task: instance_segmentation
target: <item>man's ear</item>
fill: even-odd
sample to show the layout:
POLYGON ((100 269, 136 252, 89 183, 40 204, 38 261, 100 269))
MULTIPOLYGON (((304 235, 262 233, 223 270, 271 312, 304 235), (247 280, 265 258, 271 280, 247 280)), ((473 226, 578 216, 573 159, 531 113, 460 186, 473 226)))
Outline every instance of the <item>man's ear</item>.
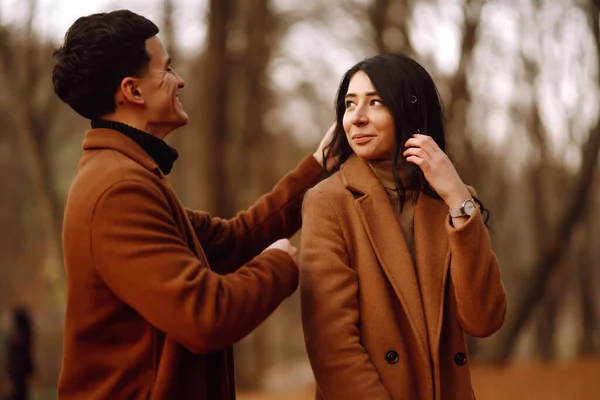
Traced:
POLYGON ((136 79, 131 77, 126 77, 128 78, 123 79, 120 86, 120 92, 126 102, 128 102, 140 105, 144 104, 144 100, 141 87, 140 88, 136 79))

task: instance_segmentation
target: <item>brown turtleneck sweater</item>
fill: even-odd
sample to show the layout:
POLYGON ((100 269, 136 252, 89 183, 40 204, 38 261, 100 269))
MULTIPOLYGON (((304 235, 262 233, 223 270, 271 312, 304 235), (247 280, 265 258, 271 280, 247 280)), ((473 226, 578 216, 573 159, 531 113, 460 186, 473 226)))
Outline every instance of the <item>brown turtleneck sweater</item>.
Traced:
MULTIPOLYGON (((415 253, 414 228, 414 211, 413 196, 416 194, 409 184, 411 170, 410 165, 401 165, 398 174, 400 181, 404 184, 406 197, 403 208, 395 184, 393 174, 391 169, 392 161, 369 161, 369 165, 384 187, 391 202, 393 207, 412 259, 413 268, 417 268, 415 253)), ((421 283, 418 278, 419 274, 415 273, 420 296, 422 296, 422 292, 421 283)), ((422 300, 420 304, 424 307, 422 300)))
POLYGON ((406 199, 403 208, 396 187, 391 167, 392 161, 377 161, 370 161, 367 163, 383 185, 391 202, 400 225, 404 237, 412 258, 413 265, 416 265, 414 251, 414 210, 413 199, 414 191, 409 188, 410 176, 411 170, 409 165, 401 165, 399 172, 399 177, 405 188, 406 199))

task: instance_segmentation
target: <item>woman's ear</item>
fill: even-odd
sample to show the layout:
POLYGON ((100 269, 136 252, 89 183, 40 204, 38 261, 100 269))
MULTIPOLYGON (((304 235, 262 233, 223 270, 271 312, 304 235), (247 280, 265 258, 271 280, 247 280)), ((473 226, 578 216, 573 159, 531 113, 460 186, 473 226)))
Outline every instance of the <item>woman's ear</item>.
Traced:
POLYGON ((137 80, 131 77, 126 77, 121 83, 120 88, 120 92, 126 102, 134 103, 139 105, 144 104, 144 100, 142 90, 139 86, 137 80))

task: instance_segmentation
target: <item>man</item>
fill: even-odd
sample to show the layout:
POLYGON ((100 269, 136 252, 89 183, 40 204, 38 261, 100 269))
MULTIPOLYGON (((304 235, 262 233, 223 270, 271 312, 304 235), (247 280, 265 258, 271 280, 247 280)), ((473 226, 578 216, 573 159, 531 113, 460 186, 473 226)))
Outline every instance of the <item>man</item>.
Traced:
POLYGON ((235 399, 231 346, 259 325, 298 285, 296 250, 286 239, 301 227, 300 207, 304 192, 322 177, 321 147, 304 160, 251 208, 228 221, 183 208, 165 178, 178 154, 161 139, 189 120, 177 96, 184 83, 171 66, 170 59, 157 35, 159 29, 151 21, 127 10, 81 17, 68 29, 63 46, 56 51, 53 79, 56 94, 82 116, 91 120, 91 128, 85 135, 81 159, 67 199, 63 230, 63 242, 68 291, 62 368, 58 388, 59 399, 155 399, 235 399))

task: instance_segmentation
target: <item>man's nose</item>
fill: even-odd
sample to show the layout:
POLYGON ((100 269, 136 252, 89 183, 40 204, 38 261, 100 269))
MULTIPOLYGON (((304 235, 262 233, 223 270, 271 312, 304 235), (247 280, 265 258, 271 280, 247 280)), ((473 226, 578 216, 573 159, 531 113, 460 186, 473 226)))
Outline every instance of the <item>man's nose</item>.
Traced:
POLYGON ((176 76, 178 85, 178 88, 182 88, 185 87, 185 83, 181 76, 176 72, 174 72, 176 76))

